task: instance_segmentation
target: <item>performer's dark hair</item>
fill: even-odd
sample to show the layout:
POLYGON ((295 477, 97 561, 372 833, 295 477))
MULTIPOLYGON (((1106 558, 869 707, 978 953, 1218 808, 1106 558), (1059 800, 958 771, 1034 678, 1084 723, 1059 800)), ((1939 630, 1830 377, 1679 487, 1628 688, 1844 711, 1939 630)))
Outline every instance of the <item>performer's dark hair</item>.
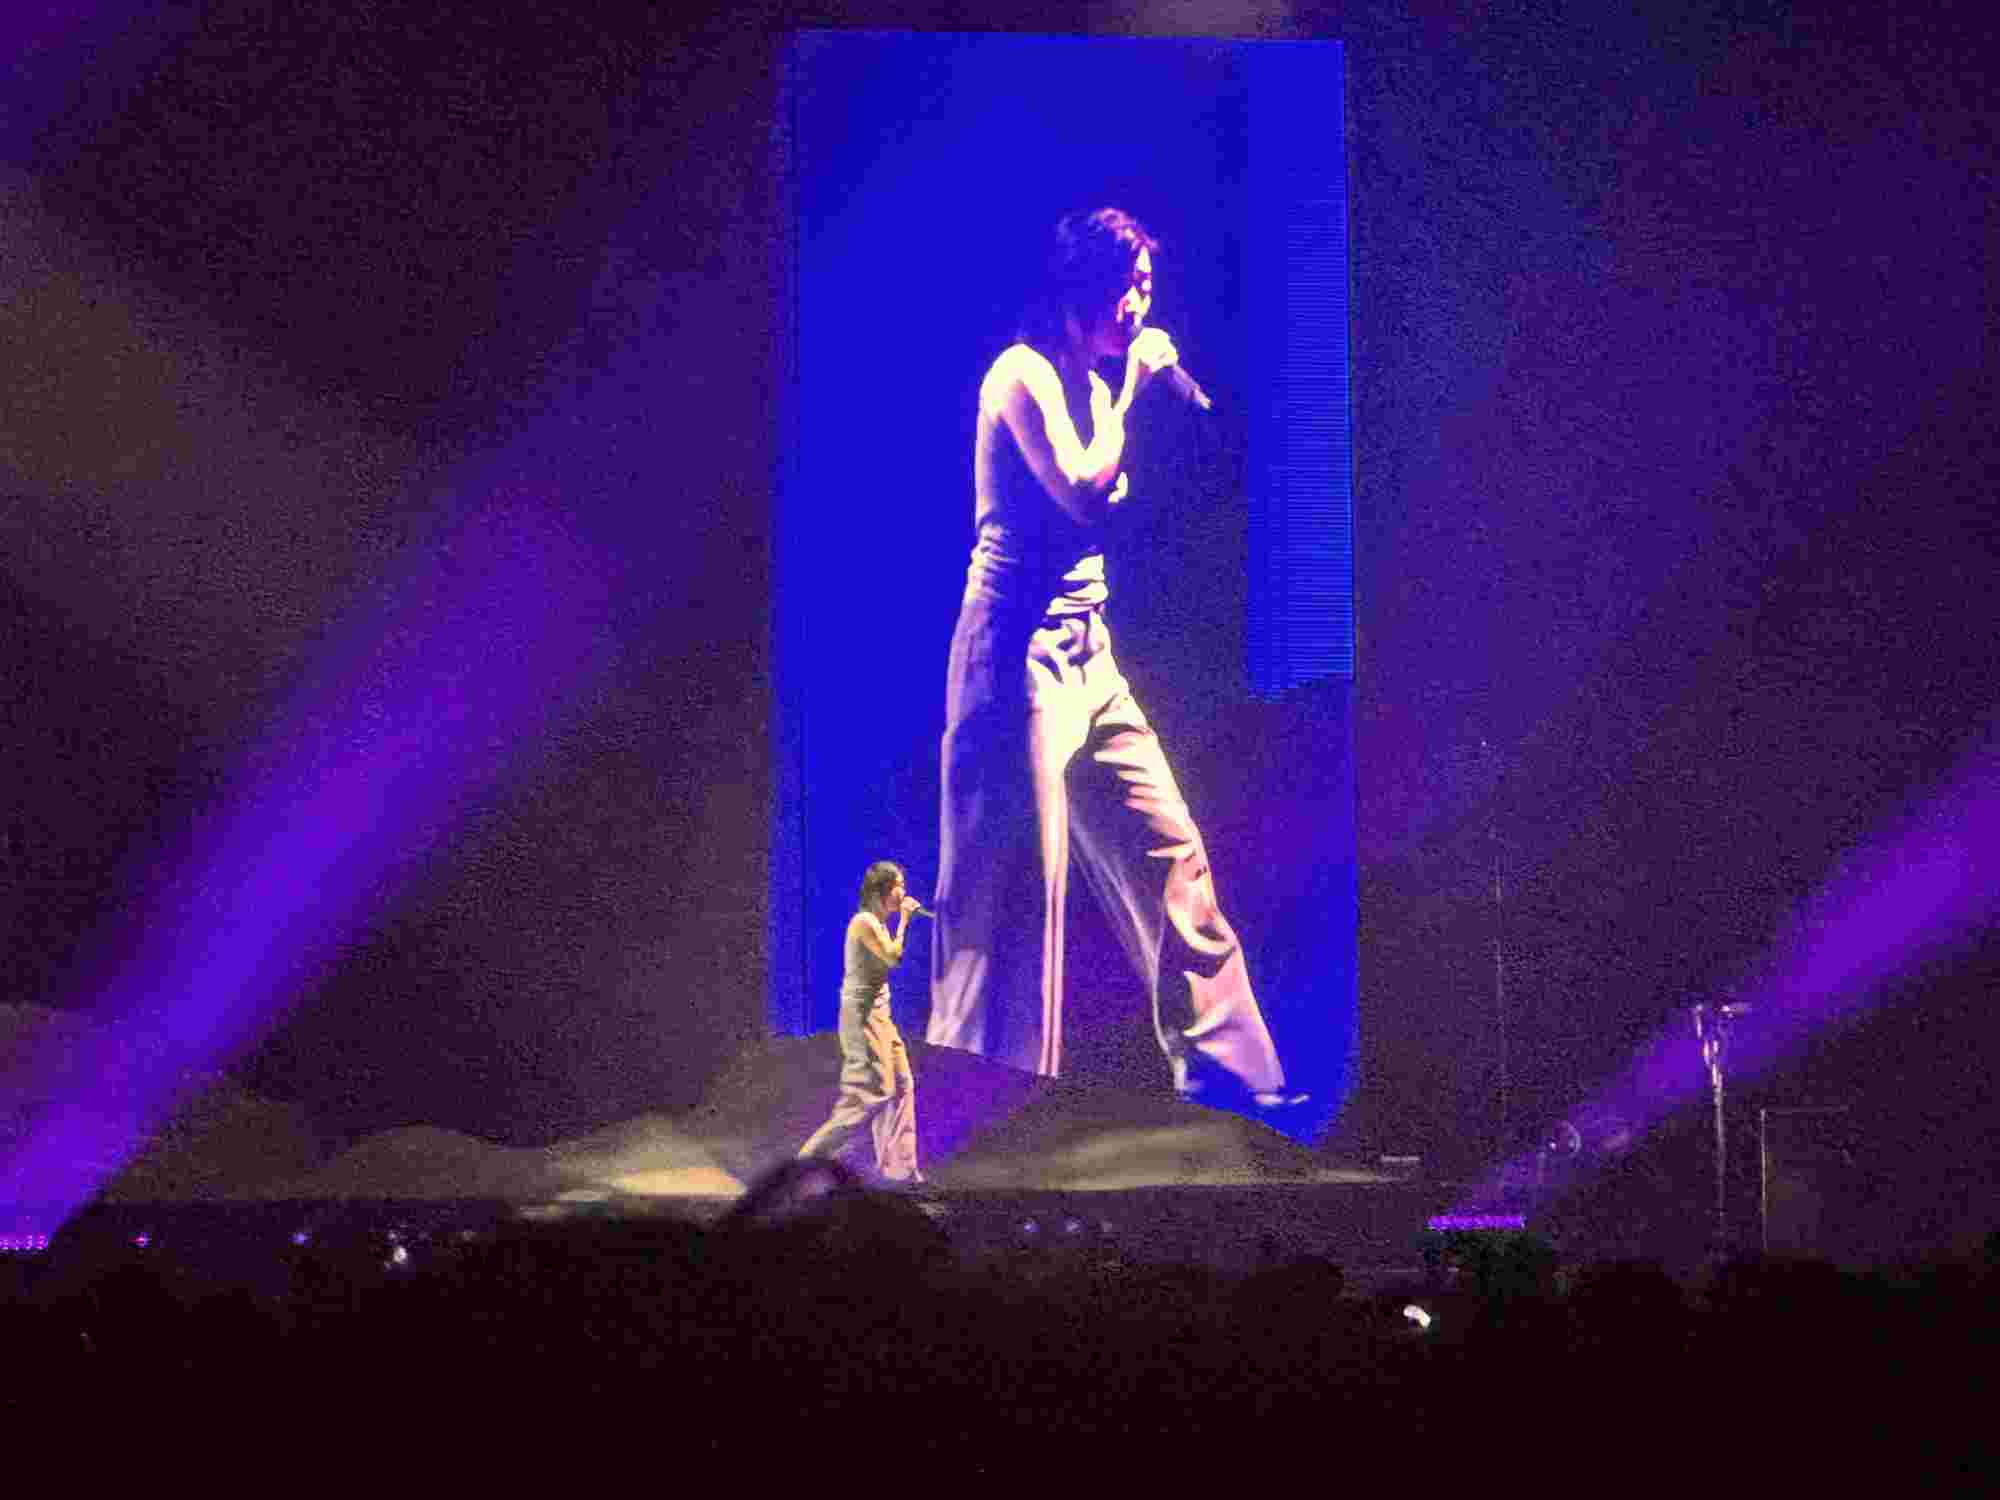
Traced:
POLYGON ((1022 341, 1047 351, 1064 339, 1066 315, 1092 316, 1120 296, 1131 280, 1133 262, 1141 250, 1157 255, 1161 243, 1130 214, 1108 205, 1095 211, 1066 214, 1055 227, 1041 285, 1024 311, 1020 332, 1022 341))
POLYGON ((861 883, 858 900, 858 909, 872 911, 878 899, 904 879, 904 873, 898 865, 889 861, 878 861, 867 868, 861 883))

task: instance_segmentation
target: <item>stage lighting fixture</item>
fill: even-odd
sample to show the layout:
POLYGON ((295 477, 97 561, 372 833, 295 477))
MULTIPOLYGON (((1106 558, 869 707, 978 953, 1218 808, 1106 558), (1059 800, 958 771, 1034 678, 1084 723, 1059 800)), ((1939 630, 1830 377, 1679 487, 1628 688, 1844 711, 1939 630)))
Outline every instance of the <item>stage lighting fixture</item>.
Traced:
POLYGON ((45 1252, 49 1246, 49 1236, 41 1233, 16 1233, 0 1235, 0 1253, 14 1253, 31 1254, 45 1252))
POLYGON ((1607 1115, 1592 1121, 1589 1148, 1600 1157, 1610 1158, 1624 1154, 1636 1144, 1639 1131, 1633 1123, 1619 1116, 1607 1115))
POLYGON ((1409 1303, 1402 1308, 1402 1315, 1404 1319, 1414 1325, 1421 1331, 1427 1331, 1432 1327, 1433 1316, 1419 1304, 1409 1303))
POLYGON ((1544 1133, 1535 1157, 1533 1186, 1540 1188, 1559 1186, 1571 1181, 1587 1162, 1601 1166, 1615 1161, 1631 1150, 1637 1140, 1637 1128, 1624 1116, 1593 1109, 1572 1118, 1554 1121, 1544 1133))

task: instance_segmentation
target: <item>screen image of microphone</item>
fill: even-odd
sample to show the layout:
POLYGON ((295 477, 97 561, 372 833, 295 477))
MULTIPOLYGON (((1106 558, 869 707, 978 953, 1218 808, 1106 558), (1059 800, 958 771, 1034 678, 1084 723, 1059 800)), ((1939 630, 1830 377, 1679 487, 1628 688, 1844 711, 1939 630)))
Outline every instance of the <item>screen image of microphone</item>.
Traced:
POLYGON ((1175 364, 1165 372, 1175 392, 1182 398, 1204 411, 1212 410, 1213 404, 1208 395, 1182 366, 1175 364))

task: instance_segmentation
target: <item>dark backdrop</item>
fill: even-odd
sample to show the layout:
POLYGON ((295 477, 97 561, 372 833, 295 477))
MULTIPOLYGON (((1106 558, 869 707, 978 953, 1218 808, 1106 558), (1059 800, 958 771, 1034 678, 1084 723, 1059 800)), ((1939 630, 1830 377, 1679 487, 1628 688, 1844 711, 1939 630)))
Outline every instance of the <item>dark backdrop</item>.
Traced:
MULTIPOLYGON (((763 9, 668 24, 555 5, 502 24, 471 3, 255 8, 222 0, 137 24, 117 6, 17 51, 5 167, 4 567, 6 983, 10 998, 88 1008, 92 944, 150 864, 215 800, 329 627, 427 536, 480 457, 522 443, 556 472, 602 576, 608 661, 529 759, 479 800, 307 980, 243 1067, 348 1129, 412 1118, 520 1138, 690 1101, 723 1055, 765 1027, 766 559, 788 293, 770 151, 780 27, 853 18, 763 9)), ((1469 1155, 1563 1107, 1683 1003, 1748 964, 1841 855, 1913 803, 1987 730, 1992 712, 1992 41, 1980 6, 1934 6, 1918 24, 1879 6, 1537 6, 1518 14, 1438 4, 1214 13, 1212 30, 1333 35, 1347 43, 1359 610, 1357 705, 1362 1083, 1351 1127, 1367 1145, 1469 1155), (1506 970, 1506 1072, 1494 983, 1496 929, 1506 970)), ((1996 958, 1990 941, 1909 979, 1886 1006, 1754 1084, 1767 1100, 1864 1096, 1918 1150, 1989 1164, 1993 1122, 1981 1071, 1996 958)), ((883 8, 871 24, 952 24, 883 8)), ((1003 10, 985 24, 1077 24, 1003 10)))

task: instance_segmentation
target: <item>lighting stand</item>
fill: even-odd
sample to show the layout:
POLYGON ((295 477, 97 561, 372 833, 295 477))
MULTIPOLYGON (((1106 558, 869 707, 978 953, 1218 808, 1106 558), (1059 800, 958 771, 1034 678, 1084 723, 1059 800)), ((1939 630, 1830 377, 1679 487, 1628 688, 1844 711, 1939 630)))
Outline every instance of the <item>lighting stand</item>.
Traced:
POLYGON ((1502 1156, 1513 1145, 1511 1130, 1513 1116, 1509 1014, 1506 959, 1505 859, 1499 819, 1500 792, 1505 770, 1490 742, 1482 737, 1479 750, 1489 762, 1494 790, 1488 802, 1487 834, 1491 860, 1493 999, 1497 1046, 1497 1095, 1493 1128, 1493 1152, 1502 1156))
POLYGON ((1731 1246, 1727 1206, 1725 1095, 1725 1066, 1732 1023, 1752 1008, 1745 1003, 1710 1005, 1702 1002, 1692 1008, 1696 1035, 1700 1043, 1712 1090, 1714 1115, 1716 1195, 1714 1213, 1714 1248, 1720 1254, 1731 1246))

